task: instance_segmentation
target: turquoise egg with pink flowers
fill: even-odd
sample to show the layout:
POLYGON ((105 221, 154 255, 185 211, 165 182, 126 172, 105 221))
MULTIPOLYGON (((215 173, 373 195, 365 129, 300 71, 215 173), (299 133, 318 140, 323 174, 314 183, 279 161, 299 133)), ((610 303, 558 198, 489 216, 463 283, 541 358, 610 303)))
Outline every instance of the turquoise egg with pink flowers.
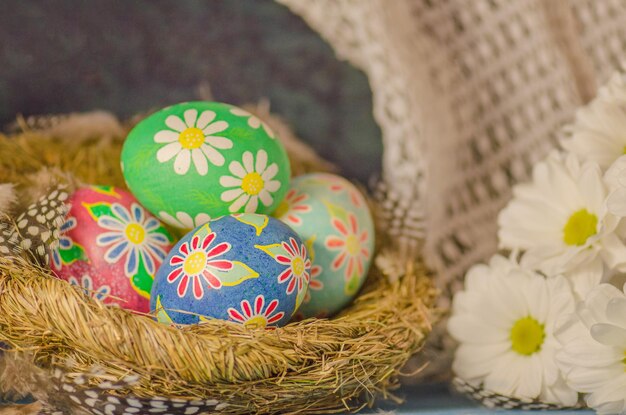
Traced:
POLYGON ((348 305, 357 294, 366 279, 373 255, 375 237, 373 219, 365 198, 353 183, 337 175, 322 173, 313 173, 294 178, 285 197, 273 215, 291 227, 300 235, 308 249, 312 264, 309 290, 301 307, 297 314, 298 319, 312 317, 330 317, 348 305))
POLYGON ((184 236, 172 250, 157 272, 151 294, 151 308, 162 323, 193 324, 212 319, 229 320, 252 328, 281 326, 288 323, 305 298, 310 278, 311 264, 306 246, 299 236, 289 226, 274 218, 262 214, 240 213, 221 217, 199 226, 184 236))

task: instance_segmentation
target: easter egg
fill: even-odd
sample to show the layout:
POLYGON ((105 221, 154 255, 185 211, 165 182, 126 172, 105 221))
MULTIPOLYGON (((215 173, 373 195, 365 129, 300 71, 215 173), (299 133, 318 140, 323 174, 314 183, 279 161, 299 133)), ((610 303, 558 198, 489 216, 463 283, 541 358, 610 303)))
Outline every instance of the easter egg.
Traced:
POLYGON ((209 319, 230 320, 251 327, 281 326, 287 323, 302 302, 307 290, 311 265, 306 248, 299 236, 285 224, 266 215, 244 213, 224 216, 196 228, 183 237, 171 251, 156 275, 151 300, 151 307, 156 313, 158 320, 165 323, 192 324, 209 319))
POLYGON ((60 278, 83 288, 87 294, 101 300, 106 304, 116 304, 124 308, 144 313, 149 312, 149 299, 154 277, 158 268, 170 249, 172 241, 170 236, 159 220, 145 210, 129 192, 113 187, 91 186, 77 189, 68 200, 70 209, 60 230, 59 244, 52 250, 51 261, 51 269, 60 278))
POLYGON ((121 165, 126 182, 131 191, 144 206, 167 223, 176 227, 189 230, 213 218, 233 213, 271 213, 281 201, 287 191, 290 174, 290 165, 284 148, 271 129, 257 117, 239 108, 224 103, 208 102, 188 102, 171 106, 154 113, 136 125, 129 134, 124 144, 121 157, 121 165))
POLYGON ((274 215, 295 230, 305 242, 312 262, 311 279, 308 292, 298 314, 299 318, 331 316, 347 305, 357 294, 365 279, 372 259, 375 238, 373 220, 364 197, 352 183, 342 177, 330 174, 314 173, 293 178, 289 191, 274 215))

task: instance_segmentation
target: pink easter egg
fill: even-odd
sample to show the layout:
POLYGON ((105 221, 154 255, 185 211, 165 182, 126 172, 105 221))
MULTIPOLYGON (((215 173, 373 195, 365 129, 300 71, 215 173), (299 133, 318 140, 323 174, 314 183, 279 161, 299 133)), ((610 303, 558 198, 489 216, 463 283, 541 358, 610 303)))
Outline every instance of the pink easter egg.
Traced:
POLYGON ((149 299, 154 277, 161 263, 171 248, 172 238, 159 220, 146 211, 131 194, 118 188, 107 186, 91 186, 78 189, 68 201, 71 207, 61 228, 58 246, 51 253, 51 268, 58 277, 84 289, 87 294, 102 301, 106 304, 114 304, 126 309, 144 313, 149 313, 149 299))

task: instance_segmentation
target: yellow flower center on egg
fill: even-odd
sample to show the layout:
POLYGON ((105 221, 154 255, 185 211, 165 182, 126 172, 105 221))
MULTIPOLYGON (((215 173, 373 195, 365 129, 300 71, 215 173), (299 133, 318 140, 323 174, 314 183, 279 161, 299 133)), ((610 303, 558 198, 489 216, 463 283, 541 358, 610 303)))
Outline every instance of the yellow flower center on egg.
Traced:
POLYGON ((292 265, 291 263, 293 273, 297 276, 301 276, 303 274, 304 270, 304 262, 301 257, 297 257, 292 260, 292 265))
POLYGON ((591 213, 585 209, 581 209, 571 215, 563 229, 563 240, 567 245, 576 246, 580 246, 585 244, 588 238, 596 234, 597 233, 596 229, 598 220, 596 215, 591 213))
POLYGON ((249 195, 256 195, 262 191, 264 187, 264 181, 259 173, 253 172, 247 174, 242 180, 242 184, 241 187, 243 191, 249 195))
POLYGON ((140 225, 136 223, 131 223, 126 226, 125 231, 126 238, 132 243, 136 245, 140 244, 144 241, 145 237, 145 232, 144 228, 140 225))
POLYGON ((544 325, 539 323, 539 322, 530 316, 517 320, 511 329, 510 333, 511 347, 517 354, 528 356, 540 351, 545 338, 544 325))
POLYGON ((360 245, 358 240, 356 236, 354 235, 349 235, 346 239, 346 247, 347 251, 351 256, 355 256, 359 253, 360 249, 360 245))
POLYGON ((267 324, 267 320, 264 315, 259 315, 251 318, 244 323, 244 327, 249 328, 265 328, 267 324))
POLYGON ((199 274, 204 270, 206 265, 207 259, 206 253, 202 251, 197 251, 190 254, 185 260, 183 264, 183 268, 184 272, 188 275, 195 275, 199 274))
POLYGON ((282 200, 279 205, 276 209, 273 215, 278 218, 281 218, 286 215, 290 208, 290 204, 286 201, 282 200))
POLYGON ((198 128, 192 127, 184 130, 180 133, 178 139, 182 147, 186 149, 196 149, 200 147, 204 143, 205 137, 203 131, 198 128))

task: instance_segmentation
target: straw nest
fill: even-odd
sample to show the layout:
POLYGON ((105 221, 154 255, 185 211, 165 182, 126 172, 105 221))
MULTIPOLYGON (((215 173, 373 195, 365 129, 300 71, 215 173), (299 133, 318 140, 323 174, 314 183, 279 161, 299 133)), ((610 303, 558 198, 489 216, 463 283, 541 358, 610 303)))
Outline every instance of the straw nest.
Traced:
MULTIPOLYGON (((388 272, 374 265, 364 288, 353 304, 334 319, 310 319, 273 330, 252 330, 224 321, 212 321, 196 326, 178 327, 162 325, 145 316, 136 315, 118 308, 106 307, 63 281, 54 278, 47 267, 35 264, 26 252, 0 256, 0 340, 11 347, 0 364, 0 391, 30 393, 54 406, 71 412, 78 408, 94 413, 106 413, 107 407, 97 409, 97 401, 102 405, 133 399, 153 399, 158 407, 164 402, 182 407, 184 403, 201 400, 213 410, 223 413, 260 413, 335 412, 358 409, 378 397, 393 398, 390 392, 397 385, 399 372, 411 356, 420 350, 438 313, 434 306, 436 294, 428 274, 419 260, 396 259, 390 239, 379 229, 378 240, 385 248, 380 264, 396 261, 393 267, 397 278, 389 278, 388 272), (95 387, 99 395, 87 405, 77 395, 92 396, 95 387)), ((124 185, 118 162, 125 127, 115 126, 113 135, 100 131, 93 136, 68 129, 55 132, 34 130, 22 121, 20 131, 10 136, 0 136, 0 183, 12 183, 15 190, 11 203, 7 203, 5 223, 14 222, 20 210, 57 183, 64 183, 71 188, 82 183, 124 185)), ((290 157, 297 170, 328 169, 328 164, 307 153, 306 160, 290 157)))

